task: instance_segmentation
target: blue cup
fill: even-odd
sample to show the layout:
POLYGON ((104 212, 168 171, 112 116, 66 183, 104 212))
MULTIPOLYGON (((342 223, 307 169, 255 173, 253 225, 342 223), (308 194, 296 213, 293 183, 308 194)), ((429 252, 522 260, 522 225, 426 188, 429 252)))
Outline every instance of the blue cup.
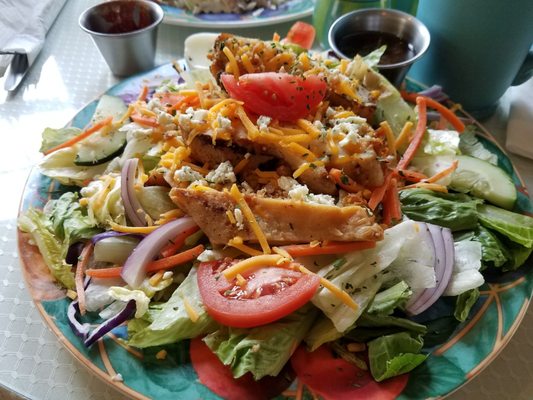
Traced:
POLYGON ((488 117, 495 111, 499 99, 510 86, 522 83, 533 75, 533 51, 531 47, 533 40, 533 2, 529 0, 515 0, 511 2, 503 0, 419 0, 417 18, 425 24, 430 32, 432 40, 431 46, 425 56, 410 69, 409 77, 428 85, 439 84, 449 96, 478 118, 488 117))

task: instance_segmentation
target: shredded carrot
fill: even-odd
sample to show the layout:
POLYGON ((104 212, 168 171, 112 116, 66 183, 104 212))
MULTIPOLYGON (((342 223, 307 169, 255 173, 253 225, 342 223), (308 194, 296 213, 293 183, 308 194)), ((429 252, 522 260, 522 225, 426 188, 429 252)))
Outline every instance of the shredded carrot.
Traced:
POLYGON ((422 142, 423 137, 426 130, 427 117, 426 98, 422 96, 418 96, 416 101, 418 108, 418 122, 415 131, 414 135, 408 147, 402 156, 397 166, 397 170, 402 170, 406 169, 409 164, 416 153, 422 142))
POLYGON ((410 182, 417 182, 422 181, 429 178, 424 174, 416 171, 405 169, 407 170, 399 170, 398 173, 399 176, 410 182))
POLYGON ((80 313, 83 316, 86 312, 85 292, 84 285, 84 279, 85 271, 94 248, 93 242, 88 242, 83 249, 80 256, 79 262, 77 263, 75 277, 75 283, 78 302, 80 313))
MULTIPOLYGON (((204 245, 197 245, 197 246, 177 254, 148 263, 145 269, 146 273, 154 272, 171 269, 178 265, 196 258, 198 255, 204 251, 204 245)), ((120 277, 123 267, 119 266, 120 267, 115 267, 96 269, 86 269, 86 275, 99 278, 111 278, 120 277)))
POLYGON ((111 124, 113 120, 112 115, 106 118, 93 125, 76 136, 44 152, 45 156, 60 149, 70 147, 80 141, 88 137, 94 133, 97 132, 106 126, 111 124))
POLYGON ((280 249, 284 250, 293 257, 333 254, 341 254, 361 250, 369 249, 375 247, 376 243, 375 241, 358 241, 356 242, 333 242, 323 243, 317 246, 312 246, 309 244, 304 244, 281 246, 280 249))
POLYGON ((397 221, 401 219, 401 205, 398 193, 397 182, 395 178, 392 178, 383 200, 383 223, 387 225, 391 224, 393 220, 397 221))
POLYGON ((373 190, 370 198, 368 202, 368 205, 371 210, 375 210, 378 205, 383 199, 388 188, 389 188, 390 182, 394 174, 395 173, 391 172, 385 178, 384 183, 380 186, 373 190))
POLYGON ((137 99, 137 101, 145 101, 148 95, 149 91, 149 90, 148 86, 144 85, 137 99))
POLYGON ((185 96, 167 109, 167 112, 169 112, 180 109, 183 105, 191 105, 191 106, 195 105, 199 105, 200 100, 199 99, 198 95, 195 93, 196 94, 192 95, 185 96))
POLYGON ((447 187, 446 186, 434 183, 420 182, 419 182, 400 188, 400 190, 412 189, 417 188, 421 188, 431 190, 437 192, 447 193, 448 191, 447 187))
POLYGON ((183 246, 187 237, 188 237, 199 230, 199 226, 194 226, 181 232, 166 246, 162 249, 160 253, 163 258, 168 257, 177 253, 183 246))
POLYGON ((423 181, 423 182, 428 183, 434 183, 439 180, 447 176, 455 171, 458 165, 458 160, 454 160, 452 164, 447 168, 437 173, 431 177, 424 180, 423 181))
POLYGON ((436 101, 426 96, 422 96, 416 93, 411 93, 403 91, 401 93, 404 99, 413 103, 418 102, 417 98, 422 97, 425 99, 427 107, 434 109, 440 113, 460 134, 464 131, 465 127, 464 123, 457 117, 453 111, 436 101))
POLYGON ((151 127, 156 127, 160 125, 157 121, 155 117, 148 117, 140 114, 139 112, 135 111, 136 112, 132 113, 130 117, 132 120, 140 125, 151 127))
POLYGON ((335 168, 329 170, 329 175, 332 180, 343 189, 351 193, 357 193, 364 189, 364 188, 340 170, 335 168))

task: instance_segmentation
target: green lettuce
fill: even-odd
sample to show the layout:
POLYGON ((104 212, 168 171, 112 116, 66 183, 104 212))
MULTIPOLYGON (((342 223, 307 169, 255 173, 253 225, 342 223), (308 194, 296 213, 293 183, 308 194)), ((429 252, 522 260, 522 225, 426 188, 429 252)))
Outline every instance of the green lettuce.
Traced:
POLYGON ((477 138, 475 132, 476 126, 467 126, 460 136, 459 149, 462 154, 467 155, 489 162, 494 165, 498 165, 498 159, 497 155, 493 153, 486 149, 483 145, 477 138))
POLYGON ((296 312, 282 319, 267 325, 249 329, 242 329, 227 327, 223 327, 205 337, 204 341, 224 364, 230 366, 234 377, 238 378, 249 372, 258 380, 268 375, 274 376, 278 375, 313 323, 317 315, 316 310, 310 307, 304 307, 296 312))
POLYGON ((420 354, 423 344, 422 338, 414 338, 406 332, 401 332, 394 334, 380 337, 368 343, 368 354, 371 373, 375 380, 379 382, 392 377, 406 373, 410 371, 425 361, 428 355, 420 354))
POLYGON ((66 127, 58 129, 47 128, 43 131, 42 136, 41 148, 38 150, 43 153, 57 146, 78 135, 83 131, 79 128, 73 127, 66 127))
POLYGON ((363 313, 352 330, 351 330, 344 336, 357 342, 367 342, 376 338, 401 332, 408 332, 411 336, 415 337, 426 334, 427 330, 426 326, 415 322, 409 319, 392 316, 375 315, 367 313, 363 313))
POLYGON ((529 249, 533 247, 533 218, 494 206, 486 204, 484 204, 477 207, 480 223, 484 226, 500 233, 512 241, 521 245, 529 249))
POLYGON ((412 189, 401 191, 400 196, 402 207, 402 211, 405 215, 414 220, 427 222, 449 228, 453 231, 477 228, 478 219, 478 211, 477 206, 483 202, 464 194, 444 193, 438 193, 424 189, 412 189))
POLYGON ((456 303, 454 312, 454 316, 458 321, 463 322, 467 319, 471 309, 477 301, 480 295, 479 288, 475 288, 462 293, 456 298, 456 303))
POLYGON ((65 287, 71 289, 75 287, 72 265, 68 264, 65 260, 70 245, 81 240, 90 238, 101 231, 96 226, 96 221, 88 216, 78 203, 78 197, 76 193, 69 192, 62 195, 59 199, 49 201, 43 211, 32 208, 19 217, 18 224, 20 229, 25 232, 30 233, 45 262, 55 279, 65 287))
POLYGON ((403 307, 412 294, 412 292, 408 284, 402 280, 393 286, 377 293, 372 302, 368 308, 367 312, 372 314, 383 315, 390 315, 397 307, 403 307))
POLYGON ((207 313, 202 302, 197 283, 197 268, 192 268, 188 276, 174 292, 168 301, 155 309, 150 305, 148 311, 150 324, 145 323, 146 317, 141 321, 134 319, 128 323, 128 331, 129 335, 128 344, 135 347, 142 348, 173 343, 186 339, 193 338, 214 331, 217 325, 207 313), (194 310, 198 317, 195 321, 191 320, 185 305, 186 300, 190 307, 194 310))

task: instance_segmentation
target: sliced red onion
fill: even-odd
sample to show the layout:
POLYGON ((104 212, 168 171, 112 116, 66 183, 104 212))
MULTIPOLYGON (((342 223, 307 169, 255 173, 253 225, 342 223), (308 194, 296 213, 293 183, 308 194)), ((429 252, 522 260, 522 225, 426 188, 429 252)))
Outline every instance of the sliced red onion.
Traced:
POLYGON ((448 99, 448 97, 443 91, 441 86, 437 85, 434 85, 418 93, 420 94, 433 99, 440 102, 448 99))
POLYGON ((134 226, 146 226, 146 215, 141 205, 136 196, 134 187, 135 181, 135 175, 138 164, 138 158, 127 159, 121 171, 121 195, 127 217, 134 226))
POLYGON ((95 244, 101 240, 111 237, 124 236, 129 236, 136 237, 140 239, 141 239, 145 236, 144 235, 136 233, 135 234, 122 232, 110 231, 105 231, 107 232, 103 232, 96 235, 91 238, 92 243, 95 244))
POLYGON ((144 238, 140 242, 126 261, 122 270, 121 275, 124 280, 131 288, 135 289, 139 287, 145 276, 145 267, 158 254, 162 247, 179 234, 197 225, 191 217, 184 217, 179 219, 169 222, 159 227, 144 238))
POLYGON ((406 307, 406 311, 412 315, 418 315, 435 303, 445 290, 449 282, 452 273, 454 260, 454 253, 453 238, 450 229, 431 224, 426 224, 432 237, 435 249, 435 264, 436 286, 432 288, 428 288, 422 291, 419 296, 406 307))
POLYGON ((70 303, 67 310, 67 314, 68 322, 74 334, 80 338, 85 341, 89 335, 90 329, 90 324, 86 323, 80 323, 77 318, 77 315, 80 315, 79 302, 76 300, 70 303))
POLYGON ((109 332, 114 328, 120 325, 126 321, 131 318, 136 309, 136 305, 134 300, 130 300, 126 305, 125 308, 114 316, 105 321, 96 328, 93 331, 85 340, 83 344, 87 347, 89 347, 93 344, 99 339, 109 332))

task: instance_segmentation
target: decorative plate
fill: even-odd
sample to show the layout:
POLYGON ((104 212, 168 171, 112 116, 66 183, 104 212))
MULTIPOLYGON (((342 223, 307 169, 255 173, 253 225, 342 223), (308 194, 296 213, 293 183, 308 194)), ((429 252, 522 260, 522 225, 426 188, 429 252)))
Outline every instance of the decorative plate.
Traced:
MULTIPOLYGON (((481 289, 481 296, 472 310, 468 320, 460 324, 451 317, 447 317, 453 304, 440 300, 432 309, 435 319, 429 326, 424 348, 432 353, 425 362, 400 380, 382 399, 398 399, 443 398, 479 374, 493 360, 509 341, 519 325, 528 308, 533 286, 532 263, 530 258, 529 264, 514 272, 486 277, 487 282, 481 289)), ((125 394, 137 399, 157 398, 204 399, 220 399, 217 395, 201 384, 190 362, 188 341, 165 347, 168 356, 163 360, 155 358, 161 347, 138 350, 124 344, 118 339, 127 334, 124 327, 117 328, 88 350, 69 328, 66 312, 69 301, 53 281, 36 247, 31 244, 28 235, 18 231, 19 251, 26 283, 31 295, 45 322, 69 351, 83 364, 99 377, 125 394)), ((157 87, 166 79, 180 78, 169 63, 146 73, 128 79, 110 89, 107 94, 119 96, 128 102, 135 99, 143 86, 157 87)), ((29 207, 42 207, 48 199, 57 197, 68 188, 62 187, 34 169, 30 175, 24 191, 20 212, 24 212, 29 207)), ((499 156, 499 165, 511 174, 519 190, 517 209, 531 215, 533 209, 521 180, 508 158, 487 131, 478 122, 471 120, 477 127, 480 139, 487 148, 499 156)), ((283 392, 278 399, 313 399, 317 397, 310 388, 295 380, 290 388, 283 392)), ((96 106, 96 99, 80 111, 71 122, 73 126, 84 127, 90 120, 96 106)), ((371 399, 376 390, 384 394, 379 388, 380 384, 361 388, 361 399, 371 399)))
POLYGON ((312 14, 314 5, 314 0, 290 0, 275 9, 266 9, 264 8, 242 14, 230 13, 206 13, 194 14, 187 10, 167 5, 162 5, 165 14, 164 18, 164 22, 169 24, 192 27, 205 28, 241 28, 261 26, 280 23, 294 20, 306 17, 312 14))

